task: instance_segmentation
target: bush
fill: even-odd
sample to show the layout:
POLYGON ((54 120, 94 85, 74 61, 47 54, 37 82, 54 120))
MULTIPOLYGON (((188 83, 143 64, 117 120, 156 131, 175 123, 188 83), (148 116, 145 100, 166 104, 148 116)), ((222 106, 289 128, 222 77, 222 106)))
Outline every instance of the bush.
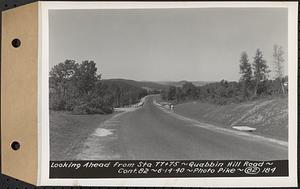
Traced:
POLYGON ((65 100, 60 99, 56 98, 51 98, 50 96, 49 101, 50 110, 58 111, 66 109, 65 108, 66 104, 65 100))
POLYGON ((72 113, 78 115, 83 114, 87 114, 87 105, 86 104, 82 104, 82 105, 75 106, 73 109, 72 113))
POLYGON ((113 108, 110 106, 104 104, 102 98, 95 98, 93 99, 88 101, 88 102, 80 104, 81 105, 76 105, 73 109, 73 114, 109 114, 113 113, 113 108))

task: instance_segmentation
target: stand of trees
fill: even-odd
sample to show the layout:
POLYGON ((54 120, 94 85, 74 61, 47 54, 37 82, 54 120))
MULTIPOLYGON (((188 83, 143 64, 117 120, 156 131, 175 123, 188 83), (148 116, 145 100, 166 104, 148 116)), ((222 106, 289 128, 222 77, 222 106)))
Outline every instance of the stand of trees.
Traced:
POLYGON ((280 94, 286 94, 288 88, 283 85, 289 81, 287 76, 284 77, 284 71, 283 66, 284 60, 283 55, 284 53, 281 47, 276 46, 278 45, 274 45, 273 61, 275 69, 275 79, 273 80, 268 79, 268 74, 270 71, 266 61, 263 57, 263 52, 259 49, 257 49, 254 58, 253 56, 253 61, 252 65, 250 64, 247 53, 245 52, 242 53, 240 61, 240 72, 241 76, 240 81, 243 85, 243 89, 242 97, 245 99, 254 98, 258 96, 262 96, 280 94))
POLYGON ((77 63, 73 60, 65 60, 67 61, 54 66, 49 73, 49 102, 50 110, 59 111, 71 111, 77 114, 91 114, 96 113, 105 114, 112 113, 114 107, 119 107, 131 104, 136 103, 143 97, 147 95, 147 91, 143 89, 119 82, 112 82, 101 80, 101 75, 97 73, 97 68, 95 62, 91 61, 84 61, 81 63, 77 63))
POLYGON ((281 47, 274 45, 274 55, 273 53, 276 77, 272 80, 268 78, 269 69, 265 59, 263 58, 263 54, 261 50, 257 49, 251 65, 251 63, 246 52, 242 52, 240 60, 240 72, 241 76, 239 81, 227 82, 229 81, 224 80, 197 87, 192 84, 187 82, 181 87, 172 86, 167 89, 162 91, 161 96, 163 100, 171 101, 177 103, 185 101, 196 100, 219 104, 237 103, 261 97, 276 95, 286 95, 288 88, 283 84, 288 82, 288 76, 283 77, 283 65, 284 61, 283 56, 284 53, 281 47))

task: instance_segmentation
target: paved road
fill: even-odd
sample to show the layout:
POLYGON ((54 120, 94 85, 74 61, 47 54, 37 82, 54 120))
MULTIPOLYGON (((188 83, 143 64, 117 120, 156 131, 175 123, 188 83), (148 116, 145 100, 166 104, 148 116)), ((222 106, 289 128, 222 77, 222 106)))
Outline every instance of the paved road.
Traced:
POLYGON ((112 159, 141 160, 145 159, 162 160, 179 160, 183 159, 188 160, 224 160, 229 159, 258 160, 267 160, 288 159, 288 151, 286 146, 266 140, 249 136, 238 135, 233 132, 204 128, 188 120, 180 119, 171 113, 164 111, 158 106, 153 104, 153 96, 147 97, 143 107, 134 111, 121 114, 106 122, 102 127, 112 133, 106 136, 101 135, 95 135, 86 142, 87 148, 77 157, 80 159, 112 159))

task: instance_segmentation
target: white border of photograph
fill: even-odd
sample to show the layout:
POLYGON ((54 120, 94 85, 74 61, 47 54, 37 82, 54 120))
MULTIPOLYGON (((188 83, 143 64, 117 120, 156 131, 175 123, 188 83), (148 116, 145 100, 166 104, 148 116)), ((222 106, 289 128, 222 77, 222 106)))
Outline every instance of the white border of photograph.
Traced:
POLYGON ((39 173, 38 184, 50 186, 121 186, 125 187, 132 186, 171 187, 278 187, 297 186, 297 91, 297 72, 298 68, 297 61, 297 46, 298 2, 39 2, 39 57, 38 110, 39 154, 39 173), (49 19, 48 10, 89 9, 151 9, 192 8, 226 8, 276 8, 288 8, 288 54, 289 104, 289 135, 288 137, 289 177, 236 177, 222 178, 218 177, 206 178, 141 178, 87 179, 49 179, 49 166, 50 156, 49 147, 50 143, 49 132, 49 86, 48 82, 49 64, 49 19))

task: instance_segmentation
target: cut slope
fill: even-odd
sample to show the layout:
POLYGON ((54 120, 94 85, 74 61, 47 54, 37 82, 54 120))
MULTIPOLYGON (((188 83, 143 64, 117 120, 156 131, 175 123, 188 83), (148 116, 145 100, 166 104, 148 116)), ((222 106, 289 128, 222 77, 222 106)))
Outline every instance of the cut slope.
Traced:
POLYGON ((200 121, 214 124, 220 126, 231 128, 234 126, 247 126, 256 128, 256 131, 252 132, 257 134, 283 140, 287 140, 288 136, 288 101, 287 97, 283 98, 277 97, 272 99, 263 99, 244 103, 240 104, 235 104, 223 105, 223 106, 206 103, 195 102, 191 102, 177 105, 174 109, 175 112, 185 116, 196 119, 200 121))

